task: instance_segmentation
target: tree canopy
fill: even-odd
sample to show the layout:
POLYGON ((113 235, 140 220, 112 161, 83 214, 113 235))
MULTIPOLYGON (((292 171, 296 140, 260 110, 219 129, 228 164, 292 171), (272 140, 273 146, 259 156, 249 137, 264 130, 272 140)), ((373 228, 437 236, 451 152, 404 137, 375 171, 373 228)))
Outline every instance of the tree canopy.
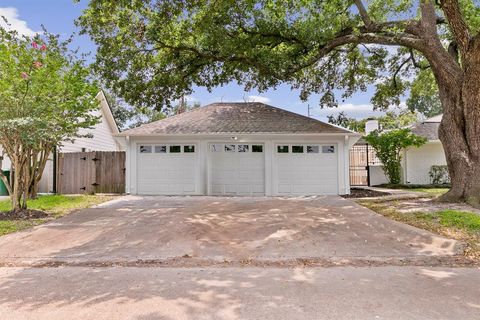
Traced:
MULTIPOLYGON (((374 85, 377 91, 372 99, 374 106, 384 108, 400 102, 400 98, 413 84, 413 93, 409 105, 426 109, 435 108, 427 98, 436 95, 436 90, 419 90, 426 83, 431 83, 432 75, 429 65, 418 51, 422 46, 420 39, 419 1, 370 1, 367 8, 360 1, 278 0, 238 1, 233 0, 211 1, 140 1, 92 0, 78 22, 99 46, 96 69, 126 101, 135 105, 160 107, 190 92, 195 85, 211 88, 234 81, 244 84, 247 89, 253 87, 263 90, 285 82, 301 90, 301 98, 306 99, 312 92, 321 94, 321 105, 326 106, 336 105, 338 98, 346 98, 356 91, 365 91, 369 85, 374 85), (335 97, 336 88, 343 92, 341 97, 335 97), (390 45, 404 46, 398 49, 386 49, 390 45)), ((470 1, 460 1, 457 9, 465 13, 465 23, 477 33, 480 25, 480 9, 470 1)), ((447 44, 453 37, 446 27, 445 15, 439 10, 439 5, 432 5, 431 12, 441 38, 447 44)))

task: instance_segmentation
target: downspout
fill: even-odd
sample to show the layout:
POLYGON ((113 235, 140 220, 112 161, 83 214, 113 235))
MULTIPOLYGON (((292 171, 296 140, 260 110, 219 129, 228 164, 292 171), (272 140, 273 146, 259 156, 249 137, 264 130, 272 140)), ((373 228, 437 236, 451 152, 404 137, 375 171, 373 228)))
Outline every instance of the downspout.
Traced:
POLYGON ((56 145, 53 149, 53 190, 52 190, 55 195, 57 192, 57 173, 58 175, 57 168, 57 148, 56 145))
POLYGON ((345 189, 345 194, 350 194, 350 157, 349 150, 350 152, 349 145, 349 136, 345 134, 344 151, 344 176, 345 176, 344 180, 345 186, 344 191, 345 189))

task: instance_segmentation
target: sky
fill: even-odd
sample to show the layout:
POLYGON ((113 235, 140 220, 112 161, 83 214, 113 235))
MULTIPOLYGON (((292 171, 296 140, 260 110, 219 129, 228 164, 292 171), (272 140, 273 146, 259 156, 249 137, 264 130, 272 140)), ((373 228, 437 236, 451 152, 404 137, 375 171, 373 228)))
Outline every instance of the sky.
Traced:
MULTIPOLYGON (((226 102, 251 101, 262 102, 307 116, 310 106, 310 116, 320 120, 326 121, 327 115, 336 114, 343 111, 349 116, 359 119, 383 113, 374 111, 369 101, 374 91, 370 89, 366 92, 359 92, 344 102, 337 108, 319 108, 319 95, 312 95, 306 103, 300 100, 298 91, 292 91, 288 85, 279 86, 276 90, 271 90, 260 93, 256 91, 245 92, 242 87, 233 82, 225 86, 216 88, 210 93, 204 88, 195 88, 194 93, 186 98, 191 101, 199 102, 204 105, 214 102, 226 102)), ((88 3, 88 0, 81 0, 79 4, 71 0, 0 0, 0 16, 5 16, 11 25, 22 34, 32 35, 41 30, 43 24, 50 33, 56 33, 62 36, 67 37, 73 33, 77 34, 73 45, 80 48, 82 52, 92 52, 92 60, 96 50, 95 44, 86 36, 78 36, 78 30, 73 22, 79 16, 88 3)))

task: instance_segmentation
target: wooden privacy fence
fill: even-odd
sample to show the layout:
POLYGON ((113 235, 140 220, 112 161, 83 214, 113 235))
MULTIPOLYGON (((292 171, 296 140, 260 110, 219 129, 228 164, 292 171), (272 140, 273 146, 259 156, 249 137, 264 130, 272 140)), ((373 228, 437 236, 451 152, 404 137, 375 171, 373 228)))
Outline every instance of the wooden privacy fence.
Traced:
POLYGON ((61 194, 100 193, 124 193, 125 189, 125 152, 114 152, 97 151, 93 152, 59 153, 58 158, 57 192, 61 194))

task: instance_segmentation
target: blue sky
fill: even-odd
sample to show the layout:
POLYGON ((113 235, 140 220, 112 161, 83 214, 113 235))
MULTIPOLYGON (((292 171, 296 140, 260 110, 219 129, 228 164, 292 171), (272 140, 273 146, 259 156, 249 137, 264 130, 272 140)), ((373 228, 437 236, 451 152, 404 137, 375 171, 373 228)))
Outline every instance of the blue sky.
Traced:
MULTIPOLYGON (((318 95, 312 95, 308 102, 302 102, 297 91, 291 91, 289 87, 285 85, 279 87, 275 90, 270 90, 261 94, 256 91, 245 92, 242 87, 233 83, 226 86, 217 88, 211 94, 205 88, 197 88, 189 99, 199 102, 203 105, 213 102, 246 101, 244 100, 263 102, 307 116, 308 104, 311 108, 311 116, 321 120, 326 120, 327 115, 344 111, 350 116, 357 118, 362 118, 372 115, 378 115, 380 112, 373 112, 370 102, 372 92, 358 93, 340 105, 339 109, 319 109, 318 95)), ((88 1, 83 0, 79 3, 75 3, 71 0, 0 0, 0 15, 6 16, 12 26, 22 33, 31 34, 40 30, 42 23, 50 32, 60 34, 66 37, 77 31, 73 21, 80 15, 83 8, 87 5, 88 1)), ((73 45, 80 47, 82 51, 95 53, 96 48, 87 36, 78 36, 73 45)))

